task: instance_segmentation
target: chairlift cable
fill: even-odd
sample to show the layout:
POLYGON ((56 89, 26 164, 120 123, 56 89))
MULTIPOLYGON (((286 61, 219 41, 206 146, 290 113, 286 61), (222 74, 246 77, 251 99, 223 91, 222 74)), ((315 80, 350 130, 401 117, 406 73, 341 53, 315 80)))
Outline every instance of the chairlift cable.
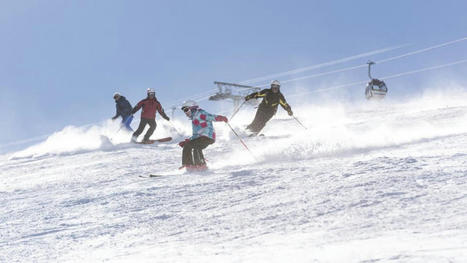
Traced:
POLYGON ((461 60, 454 62, 446 64, 435 66, 430 67, 417 70, 410 71, 392 75, 380 78, 385 80, 389 79, 396 78, 403 76, 409 75, 421 72, 433 70, 451 66, 460 64, 465 63, 467 62, 467 59, 463 59, 465 60, 461 60))
POLYGON ((321 68, 338 64, 350 61, 364 57, 375 55, 381 53, 387 52, 407 46, 407 44, 395 46, 372 51, 359 54, 348 57, 318 64, 287 71, 273 74, 244 81, 239 82, 243 84, 255 83, 276 78, 283 76, 301 73, 303 72, 321 68))
POLYGON ((410 52, 397 56, 385 59, 378 61, 375 62, 379 64, 383 63, 398 59, 414 55, 426 52, 439 48, 454 44, 459 42, 467 40, 467 37, 447 42, 433 46, 410 52))

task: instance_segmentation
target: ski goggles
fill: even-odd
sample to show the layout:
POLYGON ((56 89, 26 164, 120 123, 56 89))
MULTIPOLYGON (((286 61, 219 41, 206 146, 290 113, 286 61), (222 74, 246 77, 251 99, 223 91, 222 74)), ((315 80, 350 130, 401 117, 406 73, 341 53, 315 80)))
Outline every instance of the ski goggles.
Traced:
POLYGON ((271 85, 271 88, 275 88, 279 89, 280 87, 280 85, 276 85, 275 84, 271 85))
POLYGON ((181 110, 186 113, 187 112, 191 109, 188 107, 182 107, 181 110))

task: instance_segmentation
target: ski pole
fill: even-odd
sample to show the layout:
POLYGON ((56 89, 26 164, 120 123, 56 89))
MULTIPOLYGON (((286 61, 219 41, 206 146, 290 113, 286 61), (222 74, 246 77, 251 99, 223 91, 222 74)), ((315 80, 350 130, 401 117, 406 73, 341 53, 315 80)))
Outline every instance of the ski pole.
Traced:
POLYGON ((245 148, 253 155, 253 153, 251 151, 244 142, 241 138, 232 127, 229 123, 226 123, 230 128, 232 131, 237 137, 245 148))
POLYGON ((307 129, 294 115, 293 117, 306 131, 307 129))
POLYGON ((166 121, 169 122, 170 125, 175 131, 178 135, 182 135, 171 121, 166 121))
POLYGON ((246 100, 241 104, 240 105, 234 112, 230 118, 231 121, 233 117, 237 114, 240 109, 246 102, 246 100))

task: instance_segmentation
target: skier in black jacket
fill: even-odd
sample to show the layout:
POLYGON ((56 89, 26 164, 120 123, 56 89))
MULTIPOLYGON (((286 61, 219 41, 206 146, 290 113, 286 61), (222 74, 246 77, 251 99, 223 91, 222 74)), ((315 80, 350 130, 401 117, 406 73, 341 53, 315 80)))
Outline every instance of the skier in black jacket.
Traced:
POLYGON ((131 104, 130 104, 126 98, 117 92, 115 92, 113 97, 115 101, 116 105, 116 115, 111 119, 113 120, 117 119, 120 115, 122 118, 122 125, 128 129, 129 131, 133 131, 131 127, 130 126, 132 119, 133 121, 133 116, 131 112, 132 108, 131 104))
POLYGON ((258 92, 253 93, 245 97, 246 102, 247 101, 254 98, 263 98, 263 99, 259 106, 254 119, 252 123, 247 126, 247 129, 254 133, 251 135, 257 135, 264 127, 269 120, 276 114, 277 110, 279 104, 288 112, 289 116, 294 116, 290 106, 286 101, 283 95, 280 91, 280 85, 279 81, 275 80, 271 84, 271 88, 262 90, 258 92))

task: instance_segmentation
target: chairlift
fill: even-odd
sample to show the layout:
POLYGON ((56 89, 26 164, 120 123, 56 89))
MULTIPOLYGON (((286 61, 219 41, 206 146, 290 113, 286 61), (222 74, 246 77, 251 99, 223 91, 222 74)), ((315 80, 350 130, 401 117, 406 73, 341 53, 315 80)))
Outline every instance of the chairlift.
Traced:
POLYGON ((376 79, 371 77, 371 65, 375 64, 374 62, 370 61, 368 61, 368 75, 370 79, 370 80, 367 84, 365 91, 365 95, 367 100, 379 99, 379 100, 383 99, 386 95, 388 90, 386 85, 383 80, 376 79))
MULTIPOLYGON (((236 108, 244 101, 244 97, 248 94, 255 91, 259 91, 261 88, 257 87, 244 85, 233 83, 215 81, 214 84, 217 85, 219 90, 213 95, 209 97, 209 100, 214 101, 219 101, 228 99, 232 100, 234 104, 234 108, 236 108)), ((248 103, 254 103, 256 100, 252 100, 248 103)))
POLYGON ((230 89, 226 89, 222 90, 220 89, 217 93, 209 97, 209 100, 214 101, 216 101, 228 99, 232 99, 236 98, 232 95, 232 93, 230 89))

